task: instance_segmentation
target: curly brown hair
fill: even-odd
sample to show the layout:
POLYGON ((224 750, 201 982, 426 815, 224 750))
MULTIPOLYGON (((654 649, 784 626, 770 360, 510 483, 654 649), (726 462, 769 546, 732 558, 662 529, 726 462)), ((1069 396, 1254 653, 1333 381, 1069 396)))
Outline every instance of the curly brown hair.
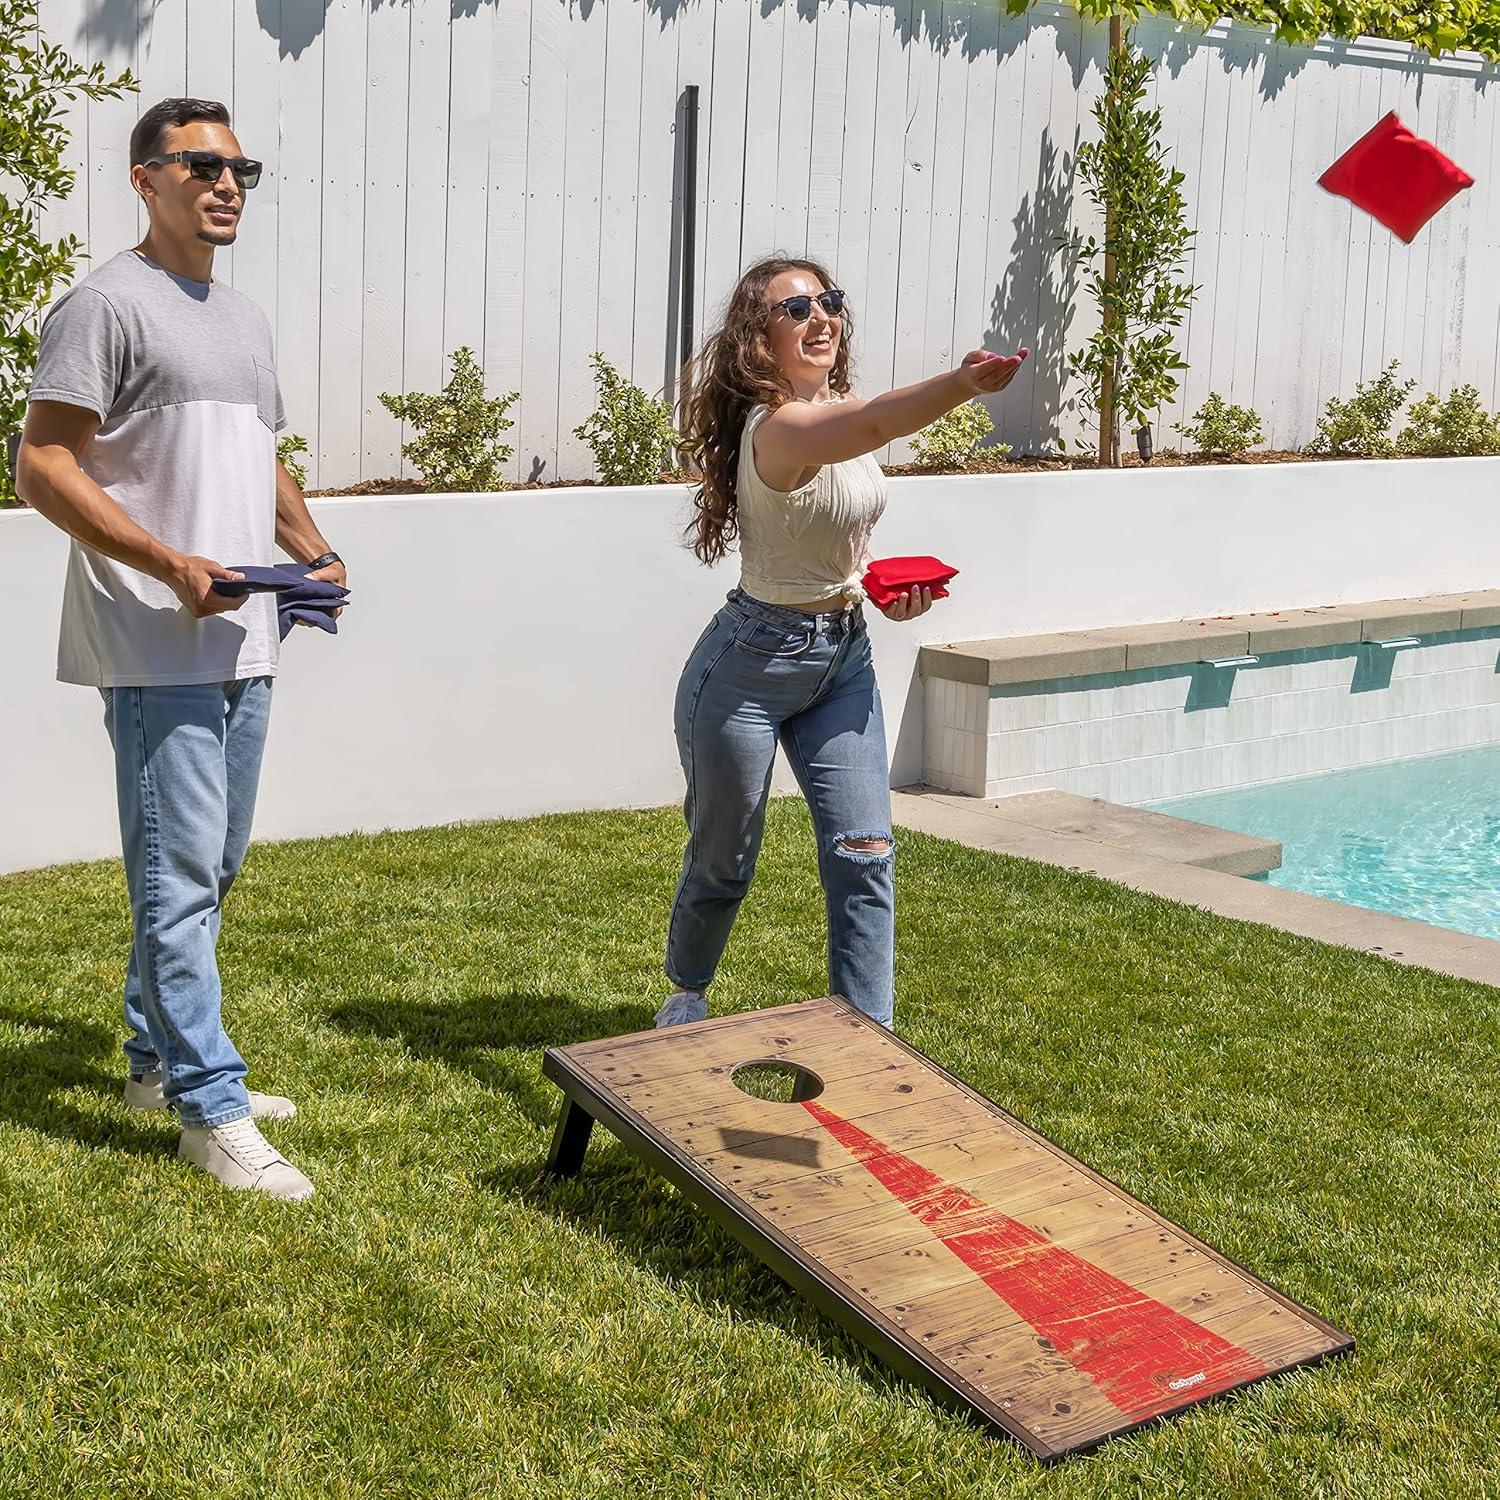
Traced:
MULTIPOLYGON (((826 290, 836 285, 826 269, 816 261, 775 256, 761 260, 745 271, 729 300, 721 327, 706 340, 692 362, 691 392, 678 447, 684 466, 701 477, 694 497, 695 514, 684 530, 695 554, 705 564, 715 563, 724 556, 737 537, 737 475, 744 422, 753 408, 761 404, 774 409, 795 395, 775 359, 768 335, 770 319, 765 291, 773 278, 789 270, 804 270, 817 277, 826 290)), ((847 301, 841 314, 841 337, 829 380, 830 390, 843 395, 849 390, 851 324, 847 301)))

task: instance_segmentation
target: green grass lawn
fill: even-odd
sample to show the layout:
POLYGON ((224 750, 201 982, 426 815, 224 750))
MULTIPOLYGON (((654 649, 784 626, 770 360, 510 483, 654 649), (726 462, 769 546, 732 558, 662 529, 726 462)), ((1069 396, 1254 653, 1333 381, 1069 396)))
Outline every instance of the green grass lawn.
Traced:
MULTIPOLYGON (((1356 1356, 1266 1383, 1052 1470, 903 1385, 599 1131, 582 1177, 557 1187, 537 1181, 559 1097, 539 1072, 543 1046, 647 1027, 663 991, 657 960, 681 837, 675 812, 594 815, 257 847, 232 899, 222 948, 230 1025, 258 1086, 297 1098, 299 1117, 266 1130, 319 1186, 302 1206, 228 1194, 176 1161, 172 1123, 123 1113, 117 994, 129 931, 117 868, 85 864, 0 880, 0 1495, 758 1496, 1500 1496, 1496 991, 1189 910, 1088 878, 904 834, 899 862, 898 1029, 917 1046, 1152 1205, 1357 1336, 1356 1356)), ((736 1010, 822 993, 824 941, 810 834, 801 804, 781 801, 714 1002, 736 1010)))

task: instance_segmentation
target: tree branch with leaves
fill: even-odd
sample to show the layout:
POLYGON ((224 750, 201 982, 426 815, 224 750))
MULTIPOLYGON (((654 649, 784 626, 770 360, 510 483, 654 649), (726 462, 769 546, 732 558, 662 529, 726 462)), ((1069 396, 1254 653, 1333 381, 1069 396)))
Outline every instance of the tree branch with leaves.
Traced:
MULTIPOLYGON (((1080 15, 1101 21, 1118 12, 1132 23, 1142 15, 1158 15, 1180 24, 1208 29, 1224 18, 1270 27, 1277 41, 1308 47, 1325 35, 1352 42, 1365 35, 1404 42, 1437 56, 1460 50, 1475 51, 1491 62, 1500 61, 1500 7, 1491 0, 1072 0, 1080 15)), ((1035 0, 1006 0, 1006 11, 1013 16, 1025 13, 1035 0)))
MULTIPOLYGON (((0 435, 7 438, 20 429, 36 355, 38 315, 52 300, 59 286, 71 280, 84 247, 72 233, 53 240, 41 235, 43 210, 67 197, 75 185, 75 173, 63 163, 70 134, 64 118, 66 107, 81 97, 96 100, 116 98, 139 87, 129 71, 109 79, 103 64, 79 66, 63 48, 47 41, 40 31, 37 5, 29 0, 8 0, 0 9, 0 435)), ((13 500, 8 470, 0 467, 0 504, 13 500)))

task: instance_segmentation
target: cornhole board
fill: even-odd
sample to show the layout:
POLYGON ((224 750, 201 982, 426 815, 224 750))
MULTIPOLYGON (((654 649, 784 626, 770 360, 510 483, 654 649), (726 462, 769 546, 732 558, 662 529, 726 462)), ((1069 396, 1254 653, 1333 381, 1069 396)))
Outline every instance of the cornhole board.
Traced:
POLYGON ((596 1119, 895 1371, 1016 1438, 1043 1460, 1058 1460, 1228 1391, 1353 1349, 1352 1338, 1249 1273, 1068 1154, 838 998, 823 998, 656 1031, 546 1050, 543 1070, 566 1094, 547 1167, 556 1176, 576 1175, 596 1119), (798 1080, 790 1103, 753 1097, 732 1081, 737 1068, 766 1061, 791 1066, 798 1080))

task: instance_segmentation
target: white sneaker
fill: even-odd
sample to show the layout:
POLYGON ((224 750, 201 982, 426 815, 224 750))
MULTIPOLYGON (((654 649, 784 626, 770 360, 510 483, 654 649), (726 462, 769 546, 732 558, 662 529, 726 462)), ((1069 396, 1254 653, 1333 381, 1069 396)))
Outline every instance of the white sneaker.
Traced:
POLYGON ((228 1188, 257 1190, 279 1199, 296 1201, 310 1197, 315 1190, 311 1181, 283 1157, 261 1134, 252 1118, 214 1127, 184 1127, 177 1155, 194 1163, 228 1188))
POLYGON ((654 1024, 657 1030, 677 1025, 688 1024, 706 1019, 707 1013, 707 998, 699 992, 678 990, 672 993, 657 1012, 654 1024))
MULTIPOLYGON (((169 1107, 164 1095, 162 1075, 159 1071, 144 1075, 139 1079, 131 1078, 126 1081, 124 1096, 127 1109, 134 1111, 162 1111, 169 1107)), ((292 1118, 296 1113, 296 1105, 285 1097, 264 1094, 251 1090, 249 1096, 252 1118, 280 1120, 292 1118)))

